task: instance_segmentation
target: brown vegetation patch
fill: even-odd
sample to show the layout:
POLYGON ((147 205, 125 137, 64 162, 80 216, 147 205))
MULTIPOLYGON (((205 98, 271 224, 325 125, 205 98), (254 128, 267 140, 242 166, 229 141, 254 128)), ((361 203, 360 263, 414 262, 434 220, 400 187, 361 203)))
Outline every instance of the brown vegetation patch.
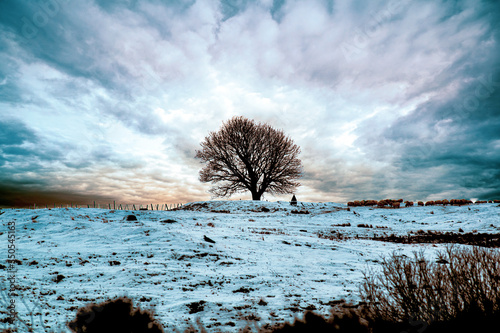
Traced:
POLYGON ((155 333, 160 333, 164 332, 162 325, 154 318, 154 313, 149 310, 142 310, 138 307, 133 307, 133 301, 126 297, 110 300, 97 304, 92 303, 77 310, 76 316, 71 322, 67 323, 68 328, 73 332, 77 333, 82 332, 92 333, 111 332, 123 332, 140 333, 144 332, 155 333))
POLYGON ((344 223, 340 224, 335 224, 331 226, 342 227, 349 227, 352 225, 349 223, 344 223))
POLYGON ((388 236, 376 236, 372 238, 373 240, 407 244, 430 243, 452 243, 495 248, 500 247, 500 234, 474 233, 465 233, 439 232, 432 231, 425 233, 420 233, 415 235, 397 236, 393 234, 388 236))
POLYGON ((189 309, 189 314, 192 314, 204 311, 204 305, 206 302, 202 300, 198 302, 194 302, 186 304, 186 305, 189 309))
POLYGON ((275 228, 249 228, 249 230, 251 233, 267 235, 273 234, 280 235, 288 235, 284 230, 275 228))
POLYGON ((291 213, 294 214, 310 214, 310 212, 306 210, 292 210, 291 213))
POLYGON ((333 231, 329 234, 322 232, 320 232, 317 234, 318 238, 332 240, 345 240, 350 239, 350 237, 339 232, 333 231))
POLYGON ((229 210, 211 210, 211 212, 216 213, 224 213, 226 214, 231 213, 229 210))

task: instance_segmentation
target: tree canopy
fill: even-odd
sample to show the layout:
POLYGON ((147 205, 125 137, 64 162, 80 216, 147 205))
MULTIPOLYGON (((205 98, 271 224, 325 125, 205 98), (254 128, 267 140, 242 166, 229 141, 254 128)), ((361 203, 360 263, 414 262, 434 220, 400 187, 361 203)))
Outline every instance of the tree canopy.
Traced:
POLYGON ((240 116, 232 118, 223 124, 217 132, 210 132, 201 144, 202 149, 196 152, 196 157, 206 164, 200 171, 200 181, 214 184, 210 192, 218 197, 228 197, 236 193, 250 191, 254 200, 260 200, 264 193, 277 194, 291 194, 300 184, 297 180, 302 176, 302 164, 298 157, 300 149, 284 132, 264 123, 257 123, 253 120, 240 116))

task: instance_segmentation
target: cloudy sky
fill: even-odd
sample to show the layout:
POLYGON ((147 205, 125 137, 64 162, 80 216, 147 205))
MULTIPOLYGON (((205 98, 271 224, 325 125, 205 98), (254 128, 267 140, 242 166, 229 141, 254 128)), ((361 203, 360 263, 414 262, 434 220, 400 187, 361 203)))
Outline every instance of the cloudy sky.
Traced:
MULTIPOLYGON (((343 202, 356 199, 405 198, 413 201, 443 198, 500 198, 500 4, 496 1, 422 1, 246 0, 98 1, 43 0, 39 1, 3 0, 0 7, 0 206, 75 202, 169 203, 210 200, 209 185, 200 183, 197 175, 202 166, 194 155, 204 137, 234 115, 242 115, 282 129, 300 146, 304 172, 297 194, 298 200, 343 202)), ((232 198, 252 198, 247 193, 232 198)), ((265 196, 270 201, 284 198, 265 196)))

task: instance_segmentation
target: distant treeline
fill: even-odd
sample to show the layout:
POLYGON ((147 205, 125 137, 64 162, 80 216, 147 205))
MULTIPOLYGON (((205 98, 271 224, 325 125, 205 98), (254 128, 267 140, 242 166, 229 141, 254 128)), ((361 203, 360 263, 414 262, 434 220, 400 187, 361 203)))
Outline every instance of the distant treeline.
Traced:
MULTIPOLYGON (((412 201, 405 201, 402 199, 385 199, 380 201, 374 200, 369 200, 353 201, 347 203, 348 207, 373 206, 376 206, 380 208, 390 207, 393 208, 400 208, 403 202, 405 207, 410 207, 416 204, 412 201)), ((472 200, 464 199, 443 199, 445 200, 426 201, 428 202, 418 201, 417 204, 419 206, 423 206, 444 205, 442 206, 451 205, 459 206, 464 205, 473 204, 472 200)), ((491 200, 479 201, 479 200, 474 203, 478 204, 485 203, 500 203, 500 200, 491 200)))

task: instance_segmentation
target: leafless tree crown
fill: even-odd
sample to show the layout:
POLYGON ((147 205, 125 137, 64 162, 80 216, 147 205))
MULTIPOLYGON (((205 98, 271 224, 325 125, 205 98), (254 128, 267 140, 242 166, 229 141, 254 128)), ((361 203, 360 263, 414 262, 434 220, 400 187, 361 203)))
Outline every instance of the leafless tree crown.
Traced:
POLYGON ((196 152, 196 157, 206 164, 200 172, 200 181, 216 184, 210 191, 214 195, 220 197, 230 196, 235 193, 248 191, 252 192, 252 200, 260 200, 263 193, 278 194, 291 194, 301 184, 296 180, 301 177, 302 169, 301 161, 297 158, 301 149, 281 130, 275 129, 268 124, 256 123, 252 120, 241 116, 232 118, 223 124, 217 132, 210 132, 201 144, 202 149, 196 152))

